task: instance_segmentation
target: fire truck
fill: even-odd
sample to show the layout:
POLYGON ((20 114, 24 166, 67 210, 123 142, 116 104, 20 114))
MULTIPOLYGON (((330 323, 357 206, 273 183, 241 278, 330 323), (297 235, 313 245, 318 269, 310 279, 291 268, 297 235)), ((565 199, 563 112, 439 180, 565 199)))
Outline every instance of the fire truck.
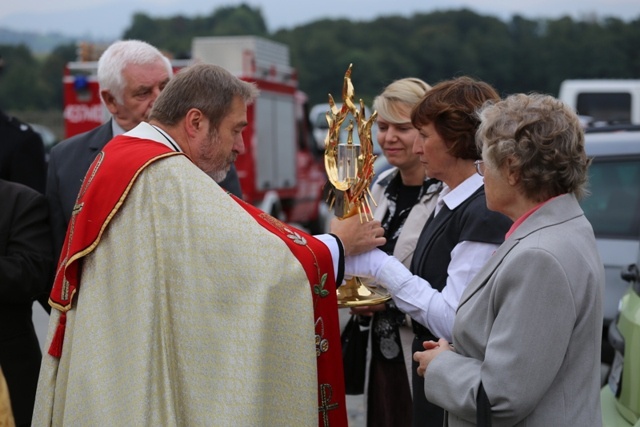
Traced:
MULTIPOLYGON (((192 60, 172 61, 175 71, 193 62, 202 62, 220 65, 241 79, 255 84, 261 92, 255 104, 248 106, 247 115, 249 123, 243 134, 246 149, 245 153, 237 158, 236 165, 244 199, 270 214, 286 222, 301 225, 313 233, 324 232, 328 211, 323 201, 322 190, 327 178, 322 157, 323 153, 314 144, 309 120, 307 96, 299 90, 296 71, 290 66, 288 46, 255 36, 232 36, 228 37, 200 37, 192 40, 192 60)), ((67 64, 64 75, 64 117, 66 138, 89 130, 107 121, 110 116, 100 101, 95 61, 77 61, 67 64)))

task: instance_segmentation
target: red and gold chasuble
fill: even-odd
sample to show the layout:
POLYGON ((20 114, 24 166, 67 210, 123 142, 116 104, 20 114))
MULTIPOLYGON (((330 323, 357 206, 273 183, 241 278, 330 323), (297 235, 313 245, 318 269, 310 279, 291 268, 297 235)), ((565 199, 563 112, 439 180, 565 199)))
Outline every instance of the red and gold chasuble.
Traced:
MULTIPOLYGON (((158 142, 121 135, 110 142, 96 158, 86 175, 77 200, 64 244, 49 302, 51 306, 61 312, 59 325, 48 352, 58 359, 62 354, 67 310, 71 310, 74 297, 80 290, 81 278, 81 260, 95 249, 110 221, 124 202, 138 175, 150 164, 167 157, 181 154, 158 142)), ((303 267, 309 281, 313 301, 318 380, 318 402, 319 426, 347 426, 347 420, 344 383, 339 330, 335 279, 330 251, 322 242, 303 232, 287 225, 268 215, 251 205, 230 196, 265 229, 277 236, 284 242, 303 267)))

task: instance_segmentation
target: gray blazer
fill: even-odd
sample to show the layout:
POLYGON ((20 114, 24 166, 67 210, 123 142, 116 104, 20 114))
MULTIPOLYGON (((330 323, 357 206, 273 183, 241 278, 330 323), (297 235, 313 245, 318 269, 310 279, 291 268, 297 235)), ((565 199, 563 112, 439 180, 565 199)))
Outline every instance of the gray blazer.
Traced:
POLYGON ((448 411, 447 426, 475 426, 477 392, 481 381, 490 401, 494 426, 601 426, 600 397, 600 351, 602 324, 602 297, 604 282, 604 268, 597 251, 592 227, 585 217, 575 197, 567 194, 551 200, 525 220, 503 244, 464 291, 456 315, 453 331, 454 352, 448 351, 437 356, 426 369, 425 392, 427 399, 448 411))
POLYGON ((84 177, 91 164, 97 155, 112 137, 112 119, 107 122, 87 132, 77 135, 65 140, 54 146, 50 153, 46 189, 46 195, 49 206, 51 226, 53 238, 55 259, 57 263, 73 208, 84 177))

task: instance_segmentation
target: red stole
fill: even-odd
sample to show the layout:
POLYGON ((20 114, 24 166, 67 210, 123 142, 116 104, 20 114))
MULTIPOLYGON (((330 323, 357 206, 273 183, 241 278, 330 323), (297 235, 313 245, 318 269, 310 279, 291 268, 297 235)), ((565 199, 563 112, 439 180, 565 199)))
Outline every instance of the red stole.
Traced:
MULTIPOLYGON (((54 357, 61 358, 67 312, 72 308, 73 299, 80 286, 80 260, 96 248, 104 231, 125 200, 137 177, 148 164, 166 157, 181 154, 158 142, 121 135, 109 142, 95 159, 86 175, 79 194, 67 232, 49 301, 50 305, 61 312, 59 323, 48 352, 54 357)), ((324 244, 311 236, 280 222, 251 205, 233 197, 259 224, 282 239, 304 268, 311 287, 314 309, 318 382, 319 426, 347 426, 347 419, 335 279, 331 254, 324 244)))
POLYGON ((81 186, 67 231, 49 300, 50 305, 61 312, 59 323, 48 353, 57 358, 61 356, 66 320, 66 312, 72 308, 73 297, 79 289, 80 269, 80 260, 93 251, 98 244, 103 232, 124 201, 140 172, 148 165, 164 157, 182 154, 174 151, 165 145, 154 141, 120 135, 111 140, 98 155, 87 172, 81 186))

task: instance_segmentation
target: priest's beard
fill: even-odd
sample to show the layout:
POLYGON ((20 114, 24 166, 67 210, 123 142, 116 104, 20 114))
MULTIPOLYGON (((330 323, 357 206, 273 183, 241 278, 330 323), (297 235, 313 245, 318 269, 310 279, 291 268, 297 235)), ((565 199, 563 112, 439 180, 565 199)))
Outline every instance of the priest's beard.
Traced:
POLYGON ((228 172, 230 166, 229 165, 226 169, 213 171, 207 173, 212 179, 218 183, 219 183, 225 179, 228 172))
POLYGON ((216 150, 211 150, 211 147, 219 147, 222 143, 218 134, 215 130, 212 130, 210 138, 211 142, 210 148, 205 147, 201 147, 200 154, 201 158, 205 159, 209 158, 210 160, 208 167, 205 171, 212 179, 218 183, 225 179, 232 163, 235 161, 237 154, 232 151, 227 155, 223 156, 220 151, 216 150), (212 151, 214 154, 210 155, 212 151))

